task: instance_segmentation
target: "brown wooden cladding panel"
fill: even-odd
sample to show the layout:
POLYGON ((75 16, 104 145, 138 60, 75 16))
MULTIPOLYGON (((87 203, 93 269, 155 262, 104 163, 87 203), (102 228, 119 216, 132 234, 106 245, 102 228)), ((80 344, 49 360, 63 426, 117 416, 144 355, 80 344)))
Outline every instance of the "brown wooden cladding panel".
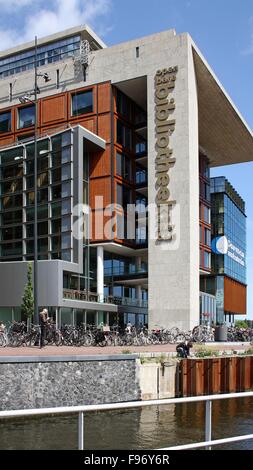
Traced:
MULTIPOLYGON (((69 122, 73 125, 81 123, 88 129, 97 134, 96 121, 94 122, 97 113, 109 113, 101 116, 99 125, 100 127, 101 137, 110 142, 111 138, 111 124, 110 120, 111 86, 109 82, 88 87, 84 87, 60 94, 56 94, 38 100, 38 127, 39 129, 58 122, 69 122), (93 90, 93 112, 85 115, 73 117, 71 113, 71 96, 82 91, 87 91, 91 89, 93 90), (99 108, 98 110, 97 97, 97 90, 98 88, 99 108)), ((4 108, 0 110, 2 112, 11 110, 12 114, 12 134, 17 133, 22 133, 31 131, 34 128, 22 129, 23 130, 18 129, 18 109, 25 107, 21 103, 20 105, 4 108)), ((26 106, 30 106, 29 102, 26 106)), ((3 137, 7 137, 5 134, 3 137)))
POLYGON ((92 178, 104 176, 110 176, 111 174, 111 146, 107 145, 105 151, 98 152, 91 155, 90 158, 90 178, 92 178))
POLYGON ((225 311, 237 314, 246 314, 247 310, 247 287, 229 278, 225 277, 224 280, 224 305, 225 311))
POLYGON ((10 144, 14 143, 14 135, 12 135, 8 137, 1 137, 0 140, 0 146, 3 147, 6 145, 7 147, 10 144))
POLYGON ((108 83, 99 84, 98 87, 98 113, 105 113, 110 112, 111 108, 111 85, 108 81, 108 83))
POLYGON ((67 94, 60 94, 62 95, 51 96, 43 99, 42 103, 41 112, 42 110, 41 123, 42 125, 46 125, 55 121, 67 120, 67 94))
POLYGON ((80 120, 78 123, 83 127, 91 132, 96 134, 97 133, 96 128, 96 117, 92 117, 94 118, 80 120))
POLYGON ((106 113, 108 114, 98 116, 98 135, 109 143, 111 142, 111 117, 110 113, 106 113))
POLYGON ((95 209, 95 198, 99 196, 103 197, 102 206, 104 208, 110 204, 111 204, 111 178, 109 177, 104 177, 102 178, 91 179, 90 182, 90 205, 92 209, 95 209))

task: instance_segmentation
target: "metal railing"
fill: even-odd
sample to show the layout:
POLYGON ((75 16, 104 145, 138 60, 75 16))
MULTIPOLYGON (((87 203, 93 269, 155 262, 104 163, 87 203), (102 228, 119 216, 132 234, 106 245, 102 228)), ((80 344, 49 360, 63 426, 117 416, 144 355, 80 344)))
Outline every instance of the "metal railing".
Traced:
MULTIPOLYGON (((100 303, 101 301, 99 294, 91 292, 89 292, 85 290, 82 291, 78 290, 67 289, 63 289, 63 298, 69 300, 74 300, 91 302, 95 302, 100 303)), ((103 296, 103 303, 110 304, 114 304, 114 300, 113 296, 103 296)))
POLYGON ((148 301, 146 300, 138 299, 134 299, 126 297, 113 297, 113 303, 117 304, 115 305, 128 306, 144 308, 148 308, 148 301))
POLYGON ((213 446, 231 442, 236 442, 253 439, 253 434, 233 437, 215 440, 212 440, 212 402, 219 400, 253 397, 253 392, 244 392, 240 393, 236 393, 183 398, 179 398, 160 400, 142 401, 97 405, 93 405, 69 407, 64 407, 40 409, 19 410, 7 411, 0 411, 0 419, 49 415, 61 415, 78 414, 78 450, 84 450, 84 413, 129 409, 142 408, 152 406, 160 406, 176 404, 206 402, 205 419, 205 441, 201 442, 171 447, 156 449, 157 450, 182 450, 202 448, 205 447, 206 450, 210 450, 212 445, 213 446))
MULTIPOLYGON (((75 290, 67 289, 63 289, 63 298, 69 300, 74 300, 92 302, 97 302, 101 303, 101 299, 99 295, 95 293, 84 291, 75 290)), ((148 308, 148 300, 134 299, 125 297, 107 296, 103 296, 103 303, 117 305, 131 306, 134 307, 148 308)))

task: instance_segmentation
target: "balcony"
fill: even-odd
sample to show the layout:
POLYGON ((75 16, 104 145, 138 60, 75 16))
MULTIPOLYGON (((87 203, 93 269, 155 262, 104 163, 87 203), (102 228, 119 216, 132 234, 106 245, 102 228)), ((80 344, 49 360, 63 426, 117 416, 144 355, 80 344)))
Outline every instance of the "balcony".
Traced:
POLYGON ((148 177, 147 170, 144 168, 139 168, 136 172, 136 187, 138 188, 142 187, 146 187, 148 183, 148 177))
POLYGON ((136 161, 140 162, 144 164, 147 162, 147 158, 148 148, 147 143, 148 142, 144 141, 136 144, 135 149, 135 155, 136 161))
MULTIPOLYGON (((85 290, 79 291, 81 290, 63 289, 63 298, 69 300, 73 300, 89 302, 95 302, 100 303, 99 296, 98 294, 92 292, 88 292, 85 290)), ((102 303, 110 304, 114 304, 114 298, 111 296, 104 296, 104 302, 102 303)))
MULTIPOLYGON (((127 306, 143 308, 148 308, 148 300, 143 300, 135 299, 124 297, 104 296, 104 301, 103 303, 107 304, 111 304, 121 306, 127 306)), ((65 289, 63 291, 63 298, 69 300, 73 300, 87 302, 99 302, 99 295, 95 293, 91 292, 77 290, 65 289)))

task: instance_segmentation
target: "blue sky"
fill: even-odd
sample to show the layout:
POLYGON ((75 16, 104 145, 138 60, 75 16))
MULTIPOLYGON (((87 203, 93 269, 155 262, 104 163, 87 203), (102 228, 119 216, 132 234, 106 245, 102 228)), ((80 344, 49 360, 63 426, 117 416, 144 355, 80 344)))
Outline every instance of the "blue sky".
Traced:
MULTIPOLYGON (((16 44, 33 39, 36 33, 39 37, 79 24, 88 23, 102 38, 109 45, 168 29, 175 28, 178 33, 189 32, 250 127, 253 128, 253 0, 195 0, 54 0, 54 2, 46 0, 0 0, 0 48, 3 50, 16 44)), ((248 306, 249 316, 253 319, 253 214, 252 189, 253 163, 217 169, 213 171, 214 175, 226 175, 233 185, 246 201, 248 218, 248 306)))

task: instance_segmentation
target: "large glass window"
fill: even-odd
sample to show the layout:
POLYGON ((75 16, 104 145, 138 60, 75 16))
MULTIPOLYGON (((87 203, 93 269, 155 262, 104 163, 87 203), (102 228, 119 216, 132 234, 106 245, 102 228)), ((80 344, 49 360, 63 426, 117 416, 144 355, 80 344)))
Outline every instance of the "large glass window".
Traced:
POLYGON ((117 184, 117 204, 121 206, 124 210, 127 209, 127 205, 132 203, 132 194, 131 189, 123 185, 117 184))
POLYGON ((1 256, 5 257, 10 256, 22 255, 22 242, 15 242, 11 243, 6 243, 1 245, 1 256))
POLYGON ((87 90, 89 91, 85 91, 77 93, 72 95, 72 114, 73 116, 77 116, 79 115, 93 112, 93 91, 91 90, 87 90))
POLYGON ((0 133, 10 132, 11 130, 11 111, 8 112, 0 113, 0 133))
POLYGON ((127 180, 131 180, 132 175, 131 174, 131 161, 129 157, 125 154, 120 154, 122 153, 117 152, 116 157, 116 167, 117 175, 127 180))
POLYGON ((31 105, 23 108, 19 108, 18 112, 19 120, 18 125, 19 129, 25 128, 29 127, 34 126, 35 122, 35 105, 31 105))
POLYGON ((211 231, 209 229, 205 228, 204 231, 204 244, 208 246, 211 246, 211 231))
MULTIPOLYGON (((80 36, 76 35, 71 37, 49 43, 49 44, 38 46, 37 51, 37 66, 42 66, 62 60, 68 57, 73 57, 73 54, 80 49, 80 36)), ((32 49, 4 58, 0 60, 0 78, 4 78, 28 70, 33 69, 35 64, 35 50, 33 47, 32 49)))
POLYGON ((131 102, 129 98, 124 94, 118 90, 117 89, 116 105, 116 109, 117 113, 118 113, 125 117, 124 118, 129 120, 131 116, 131 102))
POLYGON ((209 269, 211 269, 211 253, 210 253, 206 251, 204 251, 204 268, 209 269))
POLYGON ((121 145, 126 148, 131 150, 132 146, 132 132, 130 128, 126 126, 119 120, 117 120, 117 143, 121 145))
POLYGON ((208 224, 212 223, 211 222, 211 209, 205 206, 204 207, 204 221, 208 224))

